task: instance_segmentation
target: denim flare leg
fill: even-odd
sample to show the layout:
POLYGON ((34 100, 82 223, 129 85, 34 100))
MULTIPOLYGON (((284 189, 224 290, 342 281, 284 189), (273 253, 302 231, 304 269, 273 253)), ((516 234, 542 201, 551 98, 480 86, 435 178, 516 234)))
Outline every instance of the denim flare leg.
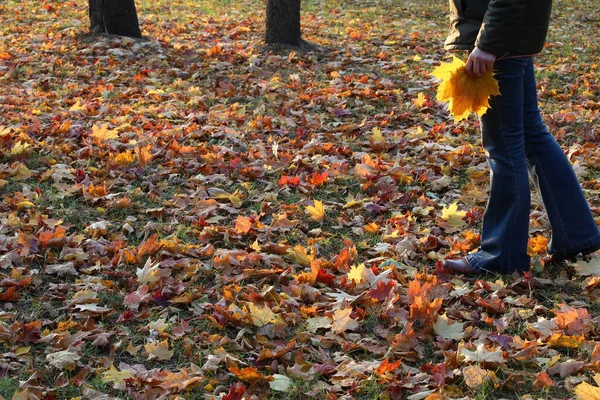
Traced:
POLYGON ((533 57, 520 57, 497 60, 494 69, 499 83, 501 95, 490 98, 490 108, 481 118, 482 142, 491 171, 491 182, 489 199, 483 219, 481 249, 465 258, 476 272, 485 271, 504 273, 529 270, 530 258, 527 253, 530 211, 530 200, 529 171, 541 196, 551 225, 552 235, 549 246, 549 253, 558 256, 569 255, 590 247, 600 242, 600 233, 570 163, 559 145, 543 123, 538 106, 536 84, 533 65, 533 57))

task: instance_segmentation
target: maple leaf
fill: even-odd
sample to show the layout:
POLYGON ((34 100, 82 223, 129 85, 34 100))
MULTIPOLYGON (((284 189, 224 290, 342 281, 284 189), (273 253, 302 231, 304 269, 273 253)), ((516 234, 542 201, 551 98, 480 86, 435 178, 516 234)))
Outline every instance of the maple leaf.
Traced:
POLYGON ((489 379, 495 380, 496 377, 494 371, 487 370, 475 365, 466 367, 462 370, 463 377, 467 386, 474 389, 478 388, 481 386, 489 379))
POLYGON ((454 56, 452 63, 443 63, 432 72, 433 76, 442 80, 437 92, 437 100, 441 102, 445 101, 449 102, 449 111, 454 116, 455 122, 457 122, 468 117, 472 111, 480 117, 486 112, 489 107, 489 97, 493 95, 500 95, 498 84, 491 70, 479 77, 469 75, 466 71, 466 64, 461 60, 454 56))
POLYGON ((94 140, 95 143, 100 144, 108 140, 113 139, 118 137, 118 133, 116 130, 112 130, 108 129, 108 124, 103 124, 99 128, 95 123, 92 128, 92 132, 90 135, 94 140))
POLYGON ((12 148, 10 153, 12 156, 16 156, 27 153, 30 146, 32 146, 28 143, 20 140, 14 144, 12 148))
POLYGON ((338 334, 342 333, 348 330, 353 330, 359 327, 359 323, 355 320, 350 317, 351 312, 352 314, 352 309, 350 307, 343 309, 337 309, 334 313, 332 317, 332 331, 338 334))
POLYGON ((125 390, 126 386, 125 380, 135 377, 130 371, 126 370, 120 371, 111 365, 109 369, 105 371, 102 375, 102 381, 108 383, 113 383, 113 389, 125 390))
POLYGON ((247 234, 252 228, 252 223, 251 219, 246 217, 240 216, 238 216, 236 220, 235 230, 239 233, 247 234))
POLYGON ((350 272, 348 272, 347 277, 348 280, 351 280, 358 284, 364 281, 364 273, 365 267, 364 262, 360 264, 355 266, 351 266, 350 268, 350 272))
POLYGON ((155 263, 153 264, 150 258, 148 258, 143 268, 138 268, 136 272, 139 284, 150 284, 158 281, 159 279, 158 272, 159 274, 159 264, 155 263))
POLYGON ((254 325, 260 327, 265 325, 269 323, 279 321, 277 316, 267 305, 261 306, 257 305, 253 303, 247 303, 248 311, 254 325))
POLYGON ((126 167, 133 163, 135 159, 135 158, 134 154, 129 150, 125 150, 127 151, 121 152, 113 156, 111 162, 115 165, 121 167, 126 167))
POLYGON ((378 375, 387 380, 389 380, 393 379, 393 377, 390 373, 399 367, 401 363, 401 360, 398 360, 392 363, 390 363, 388 358, 386 358, 379 366, 375 371, 378 375))
POLYGON ((229 391, 222 399, 223 400, 242 400, 246 391, 246 387, 242 384, 240 383, 236 383, 230 386, 229 391))
POLYGON ((480 343, 477 347, 475 351, 469 350, 464 347, 459 345, 459 353, 461 357, 464 357, 464 362, 474 362, 479 363, 483 362, 494 363, 500 363, 504 361, 502 355, 502 350, 491 351, 487 350, 484 344, 480 343))
POLYGON ((270 383, 270 388, 273 390, 283 392, 287 392, 288 390, 291 386, 292 382, 290 378, 284 375, 278 374, 274 374, 273 379, 270 383))
POLYGON ((433 327, 435 333, 445 339, 451 339, 457 341, 461 340, 465 334, 463 329, 464 323, 455 322, 451 324, 446 314, 441 314, 438 318, 433 327))
POLYGON ((161 360, 170 360, 174 354, 174 350, 169 350, 169 344, 168 339, 166 339, 156 344, 149 342, 144 345, 144 347, 148 354, 148 359, 150 360, 155 358, 161 360))
POLYGON ((600 257, 595 257, 590 260, 586 262, 587 261, 579 261, 573 264, 577 273, 582 276, 589 276, 591 275, 596 276, 600 276, 600 257))
POLYGON ((65 369, 66 370, 71 371, 75 369, 78 361, 81 357, 77 354, 69 350, 64 350, 53 353, 47 355, 46 358, 49 364, 61 370, 65 369))
POLYGON ((416 99, 413 100, 414 103, 416 107, 421 108, 425 105, 426 101, 426 100, 425 96, 423 92, 419 92, 416 99))
POLYGON ((306 211, 308 212, 312 219, 318 222, 322 222, 325 215, 325 210, 324 206, 322 202, 318 200, 314 200, 313 202, 313 206, 306 206, 306 211))
POLYGON ((271 381, 274 378, 262 375, 256 368, 252 367, 248 367, 240 369, 235 366, 228 369, 240 379, 249 382, 255 382, 263 380, 271 381))
MULTIPOLYGON (((600 387, 596 386, 593 386, 586 382, 582 382, 582 383, 576 386, 574 390, 575 395, 577 400, 600 400, 600 387)), ((593 378, 596 384, 600 386, 600 374, 596 373, 593 378)))

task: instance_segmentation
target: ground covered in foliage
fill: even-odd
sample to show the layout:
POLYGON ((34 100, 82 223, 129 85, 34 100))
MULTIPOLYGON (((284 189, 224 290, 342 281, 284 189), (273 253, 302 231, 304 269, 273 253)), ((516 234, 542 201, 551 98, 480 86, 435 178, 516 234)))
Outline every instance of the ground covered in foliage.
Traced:
MULTIPOLYGON (((578 390, 598 391, 593 379, 600 370, 599 259, 563 265, 549 264, 546 251, 550 230, 538 196, 532 205, 530 250, 534 261, 530 274, 469 279, 449 276, 440 269, 440 259, 476 249, 489 178, 474 118, 455 125, 434 98, 435 82, 429 74, 446 55, 440 47, 447 29, 445 2, 431 0, 363 2, 353 1, 303 2, 303 36, 321 48, 313 52, 263 47, 264 2, 195 2, 179 0, 139 3, 138 10, 145 40, 88 36, 84 2, 0 1, 0 395, 6 398, 121 398, 328 399, 573 398, 578 390)), ((576 168, 597 220, 600 216, 600 119, 598 55, 599 6, 595 2, 558 0, 547 48, 537 60, 540 99, 546 120, 576 168)))

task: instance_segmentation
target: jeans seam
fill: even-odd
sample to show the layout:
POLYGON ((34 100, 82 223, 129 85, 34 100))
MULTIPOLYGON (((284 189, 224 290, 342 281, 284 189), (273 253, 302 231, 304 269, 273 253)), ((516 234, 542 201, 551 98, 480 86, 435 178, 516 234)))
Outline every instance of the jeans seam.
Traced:
MULTIPOLYGON (((508 157, 511 164, 513 175, 515 187, 516 197, 516 208, 518 211, 520 202, 518 187, 518 181, 516 173, 514 164, 506 143, 506 138, 505 140, 503 125, 499 110, 497 108, 497 102, 494 98, 493 102, 496 107, 492 107, 497 115, 503 144, 508 157)), ((511 237, 508 244, 507 251, 509 263, 509 268, 513 270, 513 262, 510 256, 511 254, 512 237, 511 237)), ((515 230, 516 218, 515 217, 512 225, 513 233, 515 230)))
POLYGON ((565 248, 558 250, 552 252, 552 254, 563 253, 567 254, 571 253, 576 249, 584 250, 587 246, 589 244, 595 244, 600 242, 600 233, 597 233, 597 234, 583 242, 580 243, 576 245, 570 245, 570 247, 565 248))
MULTIPOLYGON (((567 241, 569 247, 572 247, 571 242, 569 238, 566 230, 564 226, 564 223, 561 216, 559 212, 556 212, 560 225, 560 228, 563 234, 567 241)), ((536 154, 533 150, 527 143, 525 140, 525 145, 530 151, 537 165, 540 165, 539 161, 536 154)), ((555 210, 558 211, 558 207, 554 195, 550 189, 549 191, 550 197, 555 210)), ((540 174, 544 181, 547 186, 550 187, 550 184, 544 172, 540 167, 540 174)), ((545 211, 548 212, 548 210, 545 211)))

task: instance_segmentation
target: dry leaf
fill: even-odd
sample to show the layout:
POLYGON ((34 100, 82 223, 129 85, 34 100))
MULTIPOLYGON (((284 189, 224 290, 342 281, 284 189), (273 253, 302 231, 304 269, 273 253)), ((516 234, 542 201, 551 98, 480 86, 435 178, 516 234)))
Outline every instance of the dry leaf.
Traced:
POLYGON ((449 111, 454 116, 455 122, 457 122, 468 117, 472 111, 480 117, 486 112, 489 107, 489 97, 493 95, 500 95, 500 93, 497 80, 493 77, 493 71, 489 71, 481 77, 471 76, 466 73, 466 64, 461 60, 455 57, 451 63, 443 63, 432 72, 433 76, 442 80, 437 92, 437 100, 441 102, 449 102, 449 111))

